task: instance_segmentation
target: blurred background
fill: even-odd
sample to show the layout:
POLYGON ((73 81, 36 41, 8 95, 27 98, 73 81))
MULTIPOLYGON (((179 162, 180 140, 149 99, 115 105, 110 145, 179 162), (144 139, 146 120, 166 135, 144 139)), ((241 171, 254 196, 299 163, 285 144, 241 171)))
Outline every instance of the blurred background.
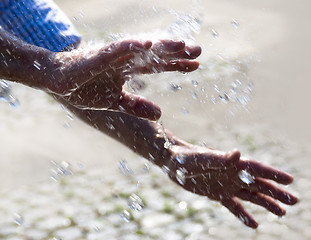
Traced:
POLYGON ((163 109, 163 125, 191 143, 204 144, 221 150, 240 149, 242 154, 289 172, 295 177, 295 181, 288 189, 300 197, 301 201, 297 206, 286 208, 288 212, 285 218, 278 219, 259 208, 246 204, 262 226, 256 231, 247 229, 224 209, 217 204, 185 192, 168 181, 162 172, 121 145, 82 123, 42 92, 12 83, 13 94, 19 99, 20 105, 15 108, 4 102, 0 102, 0 147, 0 184, 2 196, 0 203, 0 239, 103 239, 187 239, 225 239, 233 236, 250 239, 311 239, 310 147, 311 131, 309 124, 311 120, 309 92, 310 88, 311 31, 309 10, 311 5, 307 0, 291 1, 271 1, 221 0, 201 1, 109 0, 59 0, 55 1, 69 17, 90 45, 100 43, 104 44, 124 38, 132 38, 157 40, 163 38, 184 39, 187 43, 202 45, 201 65, 199 70, 191 74, 172 73, 139 77, 145 87, 139 89, 130 83, 127 88, 157 102, 163 109), (140 198, 144 209, 130 208, 132 202, 138 203, 140 198))

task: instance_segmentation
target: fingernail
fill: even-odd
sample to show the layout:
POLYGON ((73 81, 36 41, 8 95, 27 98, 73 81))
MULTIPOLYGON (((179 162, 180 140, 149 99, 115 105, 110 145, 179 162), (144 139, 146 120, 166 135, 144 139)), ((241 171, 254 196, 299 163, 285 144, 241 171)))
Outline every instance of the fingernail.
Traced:
POLYGON ((157 120, 161 117, 162 113, 160 109, 155 109, 154 112, 154 116, 155 120, 157 120))

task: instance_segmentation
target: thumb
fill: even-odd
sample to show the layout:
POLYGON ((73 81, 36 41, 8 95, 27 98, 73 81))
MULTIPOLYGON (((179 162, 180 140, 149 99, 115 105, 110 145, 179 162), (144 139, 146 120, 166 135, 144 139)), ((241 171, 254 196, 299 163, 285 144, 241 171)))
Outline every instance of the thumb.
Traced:
POLYGON ((228 160, 228 164, 233 166, 237 164, 239 162, 241 154, 239 150, 235 149, 233 150, 230 152, 229 151, 226 155, 228 156, 226 156, 228 160))
POLYGON ((115 105, 112 109, 121 111, 122 112, 141 118, 152 120, 152 121, 157 120, 161 117, 161 111, 159 106, 151 101, 141 96, 135 95, 124 90, 121 93, 120 101, 115 105))

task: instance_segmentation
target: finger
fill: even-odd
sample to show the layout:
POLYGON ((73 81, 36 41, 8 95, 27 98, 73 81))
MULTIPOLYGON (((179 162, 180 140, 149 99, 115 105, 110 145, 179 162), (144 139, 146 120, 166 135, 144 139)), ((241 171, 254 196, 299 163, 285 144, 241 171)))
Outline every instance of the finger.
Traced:
POLYGON ((90 80, 108 69, 113 67, 112 64, 121 58, 123 61, 128 60, 128 55, 132 56, 133 52, 134 53, 144 52, 150 48, 152 44, 151 41, 142 42, 135 40, 126 40, 121 42, 113 43, 110 45, 99 50, 94 56, 84 60, 78 63, 79 65, 79 70, 76 74, 77 84, 80 85, 90 80))
POLYGON ((114 106, 111 109, 117 110, 141 118, 143 118, 151 120, 158 120, 161 116, 161 111, 159 106, 152 102, 141 96, 138 96, 125 91, 122 91, 120 101, 114 106))
POLYGON ((185 47, 185 42, 183 41, 165 40, 162 40, 159 42, 154 44, 151 49, 157 56, 162 57, 162 56, 167 54, 168 53, 175 53, 180 51, 184 49, 185 47))
POLYGON ((190 59, 194 59, 200 56, 202 52, 202 50, 200 46, 188 46, 190 47, 186 47, 184 51, 181 51, 179 57, 181 58, 190 59))
POLYGON ((186 46, 184 42, 182 41, 163 40, 159 43, 156 43, 152 48, 152 52, 158 57, 161 59, 176 59, 180 58, 187 59, 194 59, 198 57, 201 53, 202 51, 201 47, 197 46, 186 46))
POLYGON ((234 197, 234 198, 229 199, 225 199, 221 201, 222 205, 224 206, 232 213, 242 221, 245 225, 254 229, 258 228, 258 224, 251 215, 247 212, 238 199, 234 197))
POLYGON ((291 183, 293 181, 293 177, 289 174, 285 172, 272 167, 266 165, 256 161, 248 160, 244 160, 239 163, 239 166, 243 169, 247 170, 250 174, 256 177, 259 177, 273 180, 279 183, 287 185, 291 183))
POLYGON ((248 201, 249 201, 257 205, 261 206, 265 208, 269 211, 278 216, 282 216, 286 214, 286 211, 282 208, 281 208, 277 202, 270 197, 267 196, 263 194, 251 192, 244 190, 243 190, 236 194, 238 195, 235 195, 243 200, 248 201))
POLYGON ((254 183, 248 185, 250 191, 260 192, 264 194, 280 201, 288 205, 293 205, 297 203, 298 199, 298 198, 286 191, 276 186, 268 181, 264 179, 258 178, 256 178, 254 183))
POLYGON ((202 51, 201 47, 197 46, 186 46, 184 49, 178 52, 174 53, 168 53, 167 55, 163 56, 162 57, 162 58, 169 59, 194 59, 200 56, 202 51))
POLYGON ((199 67, 199 63, 198 61, 180 60, 175 60, 177 61, 162 62, 156 63, 156 62, 142 66, 134 67, 127 72, 127 74, 147 74, 158 73, 168 71, 190 72, 194 71, 199 67))

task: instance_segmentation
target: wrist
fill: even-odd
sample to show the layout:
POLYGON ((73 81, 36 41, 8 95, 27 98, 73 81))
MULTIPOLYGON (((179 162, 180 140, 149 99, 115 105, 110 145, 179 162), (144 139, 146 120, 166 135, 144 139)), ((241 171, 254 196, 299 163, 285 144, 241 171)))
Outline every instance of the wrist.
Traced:
POLYGON ((170 175, 175 173, 178 168, 181 168, 185 161, 185 159, 182 153, 186 149, 191 148, 191 144, 186 143, 168 131, 164 129, 161 123, 156 123, 156 140, 154 144, 153 143, 154 154, 149 154, 149 160, 153 161, 156 165, 163 169, 164 171, 170 175))

